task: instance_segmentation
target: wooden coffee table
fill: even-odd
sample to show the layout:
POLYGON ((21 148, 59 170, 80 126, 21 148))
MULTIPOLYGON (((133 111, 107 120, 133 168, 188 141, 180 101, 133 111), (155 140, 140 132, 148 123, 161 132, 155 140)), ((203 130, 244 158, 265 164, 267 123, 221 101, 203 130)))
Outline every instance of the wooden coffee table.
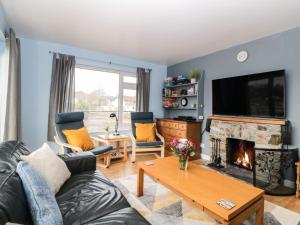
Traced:
POLYGON ((194 163, 189 163, 188 170, 184 171, 179 170, 178 162, 178 158, 174 156, 158 159, 151 161, 155 164, 148 166, 142 162, 138 164, 137 196, 143 196, 144 177, 144 173, 184 198, 195 204, 210 215, 223 224, 230 225, 240 224, 250 216, 251 214, 256 213, 256 225, 263 225, 264 203, 264 191, 228 176, 222 174, 194 163), (237 205, 233 209, 227 210, 219 206, 216 202, 221 199, 226 199, 237 205))
POLYGON ((112 158, 112 159, 123 158, 124 161, 127 161, 128 156, 127 151, 128 140, 128 136, 124 135, 110 135, 107 137, 104 135, 100 135, 95 138, 94 139, 100 143, 105 143, 103 144, 109 145, 113 143, 116 143, 116 153, 112 158), (121 154, 120 147, 120 143, 123 143, 124 152, 122 153, 121 154))

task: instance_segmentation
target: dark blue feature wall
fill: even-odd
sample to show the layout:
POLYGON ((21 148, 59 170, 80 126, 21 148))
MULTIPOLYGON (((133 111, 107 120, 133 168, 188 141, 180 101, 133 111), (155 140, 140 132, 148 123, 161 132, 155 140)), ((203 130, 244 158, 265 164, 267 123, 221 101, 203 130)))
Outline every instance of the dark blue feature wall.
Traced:
MULTIPOLYGON (((294 145, 300 146, 300 28, 296 28, 291 30, 253 41, 248 43, 236 46, 201 57, 187 61, 168 67, 168 74, 171 75, 183 73, 187 74, 192 69, 197 68, 205 71, 205 78, 204 89, 202 93, 204 96, 204 117, 206 118, 212 114, 212 80, 214 79, 235 76, 262 72, 282 69, 286 69, 287 87, 287 119, 291 120, 292 128, 292 140, 294 145), (242 50, 248 50, 249 57, 247 61, 243 63, 239 63, 236 59, 236 54, 242 50)), ((204 146, 202 153, 205 154, 210 155, 208 136, 206 133, 203 140, 204 146)), ((201 42, 201 37, 198 41, 201 42)))

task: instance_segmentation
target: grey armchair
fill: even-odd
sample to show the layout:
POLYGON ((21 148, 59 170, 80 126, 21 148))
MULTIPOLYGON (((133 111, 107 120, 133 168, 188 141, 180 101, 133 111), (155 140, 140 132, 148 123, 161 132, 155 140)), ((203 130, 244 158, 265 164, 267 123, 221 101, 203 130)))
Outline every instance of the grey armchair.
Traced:
POLYGON ((156 131, 156 136, 157 140, 154 142, 137 142, 136 139, 136 130, 135 123, 154 123, 153 114, 152 112, 132 112, 131 115, 131 121, 132 131, 130 135, 130 136, 132 143, 132 154, 131 161, 135 163, 136 157, 136 153, 143 152, 160 152, 161 159, 162 158, 164 157, 165 149, 165 142, 163 137, 156 131))
MULTIPOLYGON (((63 130, 67 130, 78 129, 84 127, 84 113, 82 112, 69 112, 67 113, 57 113, 55 118, 56 126, 55 124, 56 135, 54 138, 56 143, 62 148, 65 153, 72 153, 70 152, 77 153, 82 152, 82 149, 80 147, 69 145, 67 139, 63 133, 63 130)), ((110 164, 111 156, 111 152, 113 149, 113 147, 109 145, 105 146, 97 146, 89 151, 93 153, 96 157, 104 160, 104 167, 108 167, 110 164)), ((92 137, 91 136, 92 139, 97 140, 96 138, 92 137)))

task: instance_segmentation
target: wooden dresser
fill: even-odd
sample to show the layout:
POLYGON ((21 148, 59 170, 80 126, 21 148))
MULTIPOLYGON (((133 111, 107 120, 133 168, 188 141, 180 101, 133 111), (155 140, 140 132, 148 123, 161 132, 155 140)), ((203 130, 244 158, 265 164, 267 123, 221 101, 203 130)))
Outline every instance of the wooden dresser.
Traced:
POLYGON ((196 153, 195 157, 192 158, 192 160, 201 158, 200 140, 201 134, 201 128, 202 122, 193 122, 181 121, 170 119, 157 119, 157 127, 158 131, 165 139, 166 151, 165 153, 167 156, 172 154, 172 151, 170 149, 170 142, 175 138, 186 138, 192 141, 195 145, 196 149, 195 153, 196 153))

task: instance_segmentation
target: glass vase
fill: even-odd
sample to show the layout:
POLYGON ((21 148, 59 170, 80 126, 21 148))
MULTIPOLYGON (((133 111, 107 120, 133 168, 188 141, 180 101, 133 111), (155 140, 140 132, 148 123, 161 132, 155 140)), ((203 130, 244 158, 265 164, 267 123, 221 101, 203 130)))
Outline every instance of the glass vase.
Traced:
POLYGON ((186 170, 187 168, 188 160, 184 158, 179 158, 179 166, 180 170, 186 170))

